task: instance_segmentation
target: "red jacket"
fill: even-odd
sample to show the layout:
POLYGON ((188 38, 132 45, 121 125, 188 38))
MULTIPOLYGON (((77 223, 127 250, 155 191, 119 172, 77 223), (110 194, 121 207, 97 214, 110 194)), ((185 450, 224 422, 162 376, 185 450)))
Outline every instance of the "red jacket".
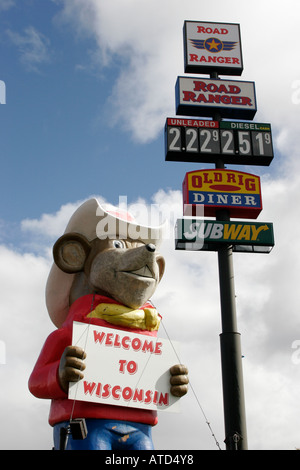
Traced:
MULTIPOLYGON (((90 418, 124 420, 148 424, 153 425, 157 424, 157 411, 86 402, 77 401, 69 400, 67 394, 61 389, 58 379, 58 370, 61 357, 66 347, 72 344, 72 329, 73 321, 88 323, 125 331, 130 331, 130 329, 123 327, 115 326, 103 320, 95 318, 86 318, 86 316, 91 310, 92 301, 94 309, 100 303, 119 303, 112 299, 98 295, 86 295, 76 300, 70 308, 68 316, 62 327, 50 334, 45 343, 31 375, 29 379, 29 389, 32 394, 38 398, 52 399, 49 418, 49 424, 52 426, 59 422, 69 420, 72 413, 72 418, 90 418)), ((157 336, 157 331, 149 331, 134 329, 138 333, 153 336, 157 336)), ((153 307, 152 304, 146 304, 142 307, 153 307)))

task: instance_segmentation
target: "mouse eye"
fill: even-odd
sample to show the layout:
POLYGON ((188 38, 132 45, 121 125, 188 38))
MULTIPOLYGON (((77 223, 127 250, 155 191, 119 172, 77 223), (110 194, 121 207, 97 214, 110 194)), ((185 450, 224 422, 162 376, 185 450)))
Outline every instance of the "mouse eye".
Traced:
POLYGON ((119 248, 117 249, 121 248, 121 249, 123 248, 124 250, 125 246, 125 245, 123 241, 119 240, 114 240, 113 243, 114 248, 119 248))

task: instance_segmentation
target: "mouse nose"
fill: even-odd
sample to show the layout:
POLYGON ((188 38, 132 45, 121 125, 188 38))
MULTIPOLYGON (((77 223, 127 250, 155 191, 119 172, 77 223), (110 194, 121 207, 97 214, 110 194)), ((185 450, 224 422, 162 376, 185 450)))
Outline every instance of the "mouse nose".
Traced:
POLYGON ((150 243, 151 244, 147 244, 146 247, 146 249, 150 252, 155 252, 156 248, 156 247, 155 245, 150 243))

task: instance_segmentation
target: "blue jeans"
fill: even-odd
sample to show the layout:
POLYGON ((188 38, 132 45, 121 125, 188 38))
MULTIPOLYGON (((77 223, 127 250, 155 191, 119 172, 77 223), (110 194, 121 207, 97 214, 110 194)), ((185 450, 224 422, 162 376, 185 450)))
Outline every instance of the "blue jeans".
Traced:
MULTIPOLYGON (((130 422, 96 419, 86 419, 86 424, 88 433, 86 438, 81 440, 74 440, 70 434, 68 434, 66 450, 154 450, 151 433, 151 425, 130 422)), ((54 449, 57 450, 60 448, 60 427, 67 427, 69 423, 65 421, 54 426, 54 449)))

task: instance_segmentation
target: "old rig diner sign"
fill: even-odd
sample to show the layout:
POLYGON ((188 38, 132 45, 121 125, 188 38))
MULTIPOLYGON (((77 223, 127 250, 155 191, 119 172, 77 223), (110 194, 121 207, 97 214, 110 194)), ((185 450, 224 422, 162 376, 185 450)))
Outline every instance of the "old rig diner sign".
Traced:
POLYGON ((184 215, 195 215, 197 205, 204 205, 204 216, 212 217, 217 215, 217 211, 221 209, 229 210, 230 217, 245 218, 253 219, 257 218, 262 209, 262 204, 260 178, 255 175, 237 171, 224 169, 210 169, 206 170, 199 170, 186 173, 183 183, 183 193, 184 215))

